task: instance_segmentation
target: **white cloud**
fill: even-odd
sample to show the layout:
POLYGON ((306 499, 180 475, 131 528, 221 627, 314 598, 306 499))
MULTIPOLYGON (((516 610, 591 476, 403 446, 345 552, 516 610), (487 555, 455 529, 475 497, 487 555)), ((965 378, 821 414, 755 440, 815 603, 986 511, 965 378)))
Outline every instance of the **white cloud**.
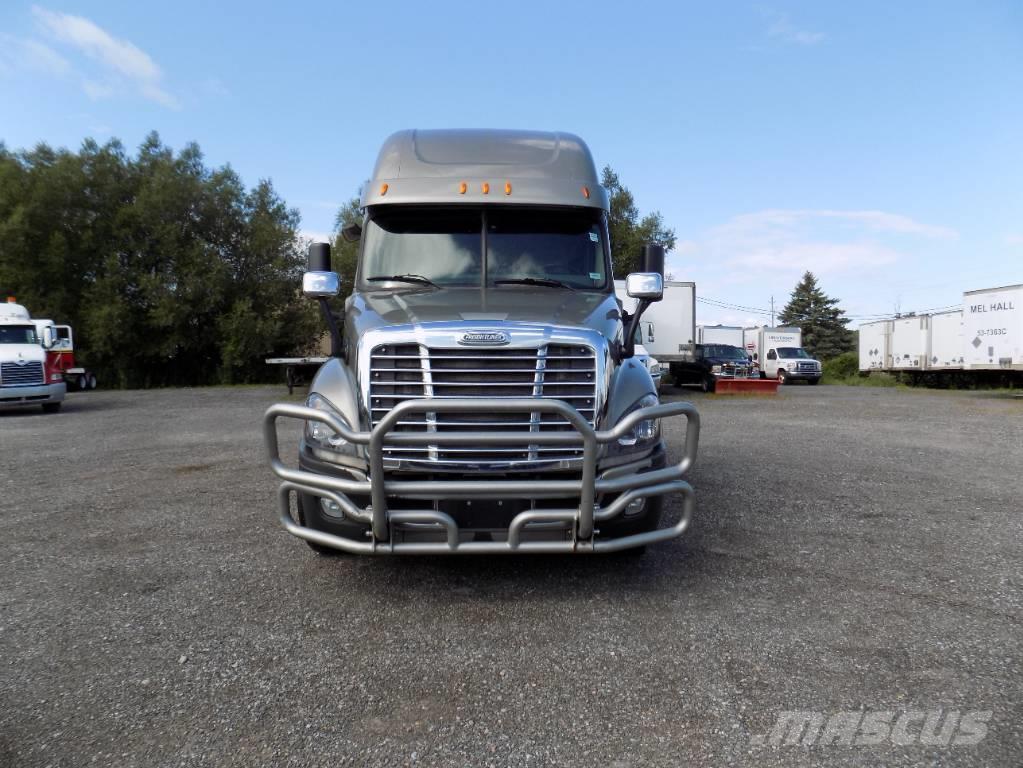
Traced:
POLYGON ((97 101, 109 98, 114 95, 115 89, 111 84, 99 82, 87 79, 83 79, 82 84, 82 89, 91 100, 97 101))
POLYGON ((760 281, 768 277, 789 278, 808 270, 820 275, 853 274, 858 270, 892 264, 904 257, 898 246, 905 239, 954 239, 959 235, 949 228, 922 223, 904 215, 871 210, 797 209, 769 209, 735 216, 723 224, 713 228, 695 240, 686 241, 671 254, 672 270, 677 274, 686 274, 696 262, 714 264, 715 279, 724 286, 760 281), (686 257, 683 263, 676 261, 681 255, 686 257))
POLYGON ((203 94, 213 98, 225 98, 230 96, 230 90, 223 81, 215 77, 210 77, 203 81, 200 87, 203 94))
POLYGON ((958 236, 957 232, 949 228, 922 223, 903 215, 871 210, 793 209, 768 209, 762 211, 739 215, 712 231, 716 234, 733 237, 753 236, 760 238, 767 234, 779 236, 796 229, 817 223, 835 224, 846 229, 865 229, 876 232, 923 236, 929 238, 952 239, 958 236))
POLYGON ((90 98, 101 98, 113 94, 123 82, 130 83, 144 98, 174 110, 180 106, 178 100, 161 85, 163 74, 160 68, 149 55, 130 42, 113 36, 90 20, 82 17, 47 10, 38 6, 33 6, 33 13, 41 29, 53 39, 71 47, 101 65, 106 71, 106 76, 98 80, 87 77, 83 78, 83 88, 90 98))
POLYGON ((758 271, 785 271, 800 272, 809 270, 815 273, 833 273, 857 268, 877 266, 892 263, 898 260, 900 254, 895 250, 877 243, 834 243, 814 240, 802 241, 793 239, 774 242, 766 242, 761 246, 738 253, 727 261, 730 265, 758 271))
POLYGON ((766 34, 769 38, 792 44, 807 46, 815 45, 823 41, 825 37, 823 33, 806 30, 798 27, 791 22, 787 15, 774 12, 768 12, 764 14, 770 21, 766 34))
POLYGON ((1018 246, 1023 245, 1023 234, 1010 234, 1005 236, 1004 240, 1006 245, 1014 246, 1018 246))
POLYGON ((4 34, 0 34, 0 71, 28 70, 40 72, 54 76, 62 76, 68 73, 71 69, 69 62, 52 48, 36 40, 18 38, 4 34))

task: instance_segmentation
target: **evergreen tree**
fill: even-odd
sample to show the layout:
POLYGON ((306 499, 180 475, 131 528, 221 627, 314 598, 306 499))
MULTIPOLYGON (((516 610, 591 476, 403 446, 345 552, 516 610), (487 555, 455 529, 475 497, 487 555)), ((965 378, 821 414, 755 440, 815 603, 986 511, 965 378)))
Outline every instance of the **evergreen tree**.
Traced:
POLYGON ((813 356, 819 359, 830 359, 853 349, 855 342, 853 333, 846 327, 850 321, 844 317, 844 311, 838 307, 839 300, 826 295, 819 286, 816 277, 808 270, 795 288, 788 303, 779 316, 779 325, 799 327, 802 332, 802 346, 813 356))
POLYGON ((628 273, 641 270, 640 257, 642 246, 648 243, 660 244, 669 252, 674 246, 677 239, 674 230, 665 226, 662 215, 658 212, 649 213, 641 219, 631 191, 622 184, 618 176, 609 165, 603 168, 601 184, 608 192, 610 200, 609 229, 612 254, 613 272, 616 278, 624 278, 628 273))

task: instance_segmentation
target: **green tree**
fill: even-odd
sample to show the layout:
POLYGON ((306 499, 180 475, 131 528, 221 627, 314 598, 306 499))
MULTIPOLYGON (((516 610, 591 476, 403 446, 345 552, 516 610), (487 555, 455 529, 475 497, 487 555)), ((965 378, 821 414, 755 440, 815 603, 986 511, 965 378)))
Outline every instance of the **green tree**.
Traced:
POLYGON ((632 271, 639 271, 642 246, 648 243, 660 244, 668 252, 674 248, 676 237, 674 230, 665 226, 661 213, 655 211, 640 218, 640 214, 631 191, 621 183, 619 176, 610 166, 604 166, 601 183, 608 192, 610 199, 609 230, 611 243, 613 270, 616 277, 623 277, 632 271))
POLYGON ((786 326, 795 326, 801 329, 803 347, 812 355, 820 359, 829 359, 854 349, 855 338, 852 332, 846 327, 850 321, 844 317, 844 311, 838 307, 839 299, 828 297, 819 286, 816 277, 808 270, 793 291, 789 301, 779 316, 779 324, 786 326))
POLYGON ((347 227, 358 225, 362 226, 364 214, 358 197, 353 197, 341 206, 336 216, 332 253, 333 266, 341 277, 341 296, 350 295, 353 290, 358 260, 359 242, 345 240, 341 232, 347 227))
POLYGON ((306 257, 298 239, 299 213, 287 207, 267 180, 248 191, 231 167, 209 169, 194 143, 175 153, 152 132, 131 158, 116 140, 101 146, 88 139, 77 152, 40 145, 29 151, 11 152, 0 144, 0 286, 16 294, 34 314, 73 325, 79 357, 97 369, 106 385, 147 386, 260 380, 273 374, 262 360, 270 354, 301 352, 313 342, 318 325, 315 306, 303 299, 298 288, 306 257))

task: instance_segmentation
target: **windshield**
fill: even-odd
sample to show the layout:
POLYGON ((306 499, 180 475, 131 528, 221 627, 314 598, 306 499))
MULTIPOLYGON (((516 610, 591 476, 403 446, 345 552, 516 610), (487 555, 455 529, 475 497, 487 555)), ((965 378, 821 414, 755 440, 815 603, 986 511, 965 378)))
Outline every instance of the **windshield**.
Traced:
POLYGON ((747 353, 740 348, 728 345, 705 345, 703 348, 703 354, 705 358, 711 358, 737 360, 748 360, 747 353))
POLYGON ((779 357, 786 359, 791 359, 795 358, 804 359, 811 359, 804 349, 797 347, 781 347, 777 350, 779 357))
POLYGON ((0 344, 39 344, 34 326, 0 326, 0 344))
POLYGON ((434 284, 439 287, 480 286, 484 279, 483 249, 486 253, 486 283, 488 287, 514 287, 518 284, 582 290, 604 289, 608 284, 602 219, 599 211, 567 209, 541 209, 525 207, 395 208, 376 210, 367 221, 360 274, 365 288, 379 287, 382 278, 407 278, 399 282, 414 286, 434 284))

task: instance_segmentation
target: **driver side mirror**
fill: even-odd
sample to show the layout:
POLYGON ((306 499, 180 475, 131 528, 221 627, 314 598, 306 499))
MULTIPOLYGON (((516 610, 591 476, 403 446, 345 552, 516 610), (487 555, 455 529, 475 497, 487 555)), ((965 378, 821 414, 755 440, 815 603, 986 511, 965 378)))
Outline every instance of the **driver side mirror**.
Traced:
POLYGON ((626 282, 626 292, 629 297, 653 302, 662 300, 663 294, 663 278, 661 274, 653 272, 639 272, 628 274, 626 282))
POLYGON ((56 342, 56 339, 53 326, 44 326, 42 333, 42 346, 46 349, 51 349, 56 342))
POLYGON ((303 276, 303 293, 310 298, 329 298, 337 296, 340 290, 340 279, 339 274, 331 270, 330 243, 319 242, 310 244, 308 255, 308 270, 303 276))

